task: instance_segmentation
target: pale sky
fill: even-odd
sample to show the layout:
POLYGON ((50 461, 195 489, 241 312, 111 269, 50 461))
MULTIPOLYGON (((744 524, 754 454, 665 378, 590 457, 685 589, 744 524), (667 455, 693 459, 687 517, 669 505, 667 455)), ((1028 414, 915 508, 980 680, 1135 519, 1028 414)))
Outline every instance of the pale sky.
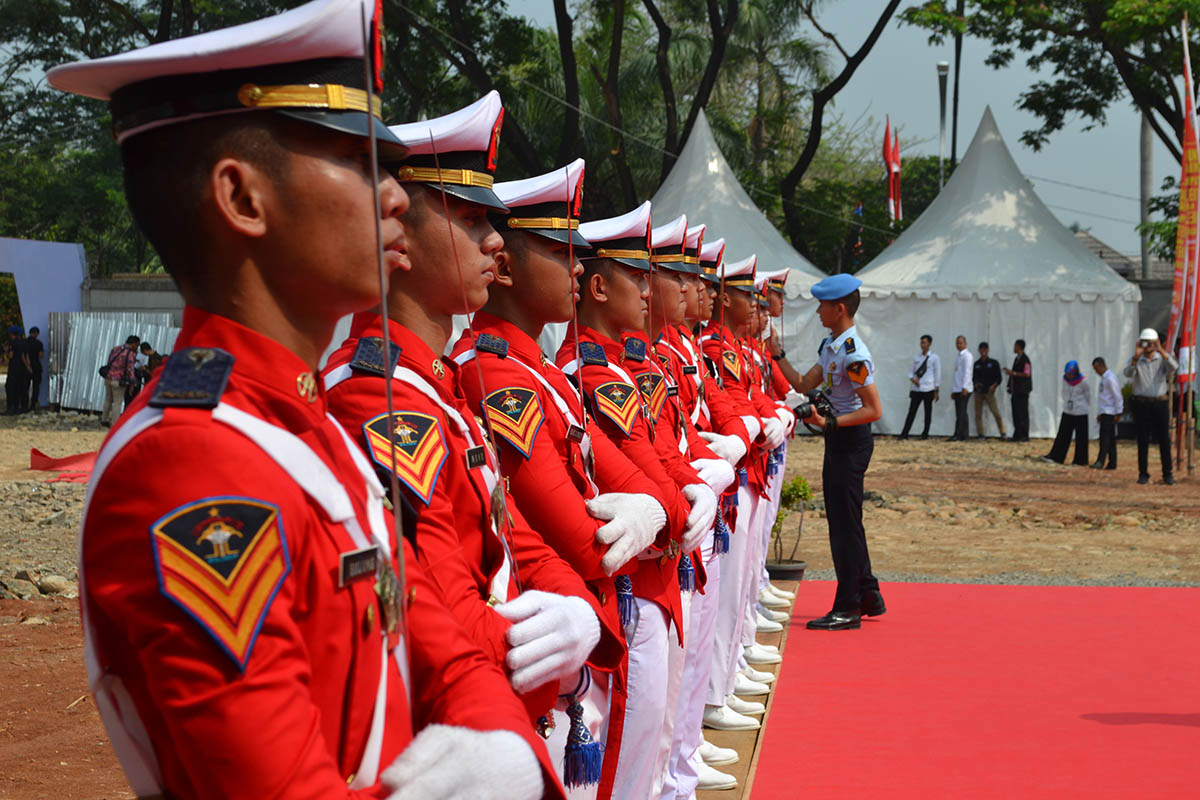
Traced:
MULTIPOLYGON (((1134 227, 1138 219, 1140 116, 1127 101, 1110 107, 1108 125, 1085 132, 1081 121, 1072 121, 1038 153, 1020 144, 1020 133, 1037 125, 1035 116, 1016 108, 1020 92, 1037 78, 1021 61, 999 72, 982 63, 990 50, 986 42, 967 38, 963 43, 958 157, 966 151, 986 105, 990 106, 1017 165, 1032 180, 1038 194, 1065 225, 1076 222, 1121 253, 1136 254, 1140 246, 1134 227), (1048 183, 1049 179, 1124 196, 1130 199, 1048 183)), ((881 142, 885 114, 899 127, 904 154, 937 155, 939 126, 936 63, 942 59, 953 64, 953 44, 931 47, 924 31, 892 21, 845 89, 837 96, 835 109, 851 122, 865 112, 878 120, 878 138, 881 142), (910 151, 905 143, 926 140, 910 151)), ((865 27, 886 4, 883 0, 842 0, 830 3, 818 18, 826 29, 838 35, 845 50, 853 52, 870 31, 865 27)), ((507 0, 511 10, 544 25, 554 26, 551 0, 507 0)), ((1155 139, 1154 192, 1168 174, 1178 176, 1178 164, 1155 139)), ((953 73, 948 87, 946 157, 950 150, 950 120, 953 73)), ((833 52, 835 70, 842 66, 841 56, 833 52)))

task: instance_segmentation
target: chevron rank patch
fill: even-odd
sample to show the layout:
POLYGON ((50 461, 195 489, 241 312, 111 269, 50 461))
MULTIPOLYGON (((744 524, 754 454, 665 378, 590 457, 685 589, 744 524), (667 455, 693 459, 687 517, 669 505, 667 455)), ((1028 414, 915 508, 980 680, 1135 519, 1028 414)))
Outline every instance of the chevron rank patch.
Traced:
POLYGON ((506 387, 493 392, 484 398, 484 410, 492 431, 506 440, 528 459, 532 454, 532 447, 544 419, 544 415, 536 392, 530 389, 517 387, 506 387))
POLYGON ((726 368, 737 380, 741 381, 741 362, 736 352, 732 350, 722 350, 722 362, 726 368))
MULTIPOLYGON (((428 506, 441 469, 448 455, 448 450, 439 422, 432 416, 414 412, 395 412, 393 423, 393 439, 395 446, 395 473, 398 479, 428 506)), ((392 448, 389 443, 388 416, 385 412, 369 420, 362 426, 372 460, 385 470, 392 470, 392 448)))
POLYGON ((860 385, 864 385, 869 375, 869 370, 865 361, 858 361, 846 365, 845 370, 847 375, 853 383, 860 385))
POLYGON ((638 388, 647 407, 652 421, 656 423, 668 396, 667 394, 665 380, 662 375, 655 372, 647 372, 637 377, 638 388))
POLYGON ((204 499, 180 506, 153 523, 150 529, 160 591, 199 624, 243 672, 246 667, 257 636, 270 605, 290 568, 290 558, 277 506, 247 497, 221 497, 204 499))
POLYGON ((640 339, 632 338, 625 339, 623 355, 625 359, 637 362, 644 362, 646 355, 646 343, 640 339))
POLYGON ((631 436, 635 422, 641 410, 641 403, 636 389, 628 383, 615 381, 601 384, 594 391, 596 411, 615 423, 626 436, 631 436))
POLYGON ((580 355, 583 365, 607 366, 608 362, 603 347, 595 342, 580 342, 579 346, 580 355))

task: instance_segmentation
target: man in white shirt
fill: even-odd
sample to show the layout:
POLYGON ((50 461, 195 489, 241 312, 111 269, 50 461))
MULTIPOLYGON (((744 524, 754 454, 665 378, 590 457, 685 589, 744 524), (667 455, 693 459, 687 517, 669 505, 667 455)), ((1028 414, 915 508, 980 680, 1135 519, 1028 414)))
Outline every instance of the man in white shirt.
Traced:
POLYGON ((1101 356, 1093 359, 1093 367, 1099 378, 1098 398, 1099 446, 1099 454, 1097 460, 1090 466, 1094 469, 1103 469, 1115 470, 1117 466, 1117 458, 1116 441, 1117 423, 1124 411, 1122 393, 1115 372, 1108 369, 1105 361, 1101 356))
POLYGON ((920 336, 920 352, 914 356, 908 375, 912 387, 910 391, 910 407, 899 440, 908 439, 910 430, 919 406, 924 404, 924 427, 920 438, 924 440, 928 438, 932 412, 932 403, 939 399, 940 385, 940 360, 937 354, 931 352, 932 337, 928 334, 920 336))
POLYGON ((956 339, 956 347, 958 351, 952 386, 952 392, 955 403, 956 422, 954 435, 949 439, 953 441, 966 441, 969 437, 969 427, 967 411, 968 404, 972 389, 972 374, 974 359, 968 348, 965 336, 959 335, 956 339))

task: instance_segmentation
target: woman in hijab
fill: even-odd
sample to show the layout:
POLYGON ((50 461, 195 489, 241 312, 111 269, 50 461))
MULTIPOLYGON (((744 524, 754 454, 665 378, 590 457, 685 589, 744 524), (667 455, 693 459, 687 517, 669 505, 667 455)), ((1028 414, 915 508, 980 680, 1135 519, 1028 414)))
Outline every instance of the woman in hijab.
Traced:
POLYGON ((1089 465, 1088 450, 1088 435, 1090 391, 1087 381, 1075 360, 1067 361, 1064 369, 1062 389, 1063 409, 1056 438, 1049 454, 1043 457, 1044 461, 1064 464, 1073 434, 1076 442, 1074 461, 1075 465, 1085 466, 1089 465))

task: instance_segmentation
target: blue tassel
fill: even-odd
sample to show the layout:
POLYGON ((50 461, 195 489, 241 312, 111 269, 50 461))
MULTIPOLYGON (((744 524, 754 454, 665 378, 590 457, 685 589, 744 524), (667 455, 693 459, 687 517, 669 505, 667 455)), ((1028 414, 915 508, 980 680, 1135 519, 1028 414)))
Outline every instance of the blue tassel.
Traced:
POLYGON ((603 743, 593 740, 583 720, 583 708, 573 695, 567 709, 567 714, 570 720, 570 730, 564 756, 564 784, 567 789, 598 784, 601 777, 604 749, 603 743))
POLYGON ((632 588, 632 581, 630 577, 626 575, 620 575, 615 578, 615 583, 617 595, 619 616, 621 622, 623 626, 629 625, 632 619, 634 603, 632 588))
POLYGON ((717 515, 714 533, 714 544, 713 551, 717 554, 723 554, 729 552, 730 542, 730 531, 728 526, 722 515, 717 515))
POLYGON ((679 582, 681 591, 690 592, 695 592, 695 571, 689 555, 685 552, 681 557, 678 567, 679 582))
POLYGON ((739 486, 744 487, 748 487, 748 471, 745 469, 739 469, 737 472, 739 486))

